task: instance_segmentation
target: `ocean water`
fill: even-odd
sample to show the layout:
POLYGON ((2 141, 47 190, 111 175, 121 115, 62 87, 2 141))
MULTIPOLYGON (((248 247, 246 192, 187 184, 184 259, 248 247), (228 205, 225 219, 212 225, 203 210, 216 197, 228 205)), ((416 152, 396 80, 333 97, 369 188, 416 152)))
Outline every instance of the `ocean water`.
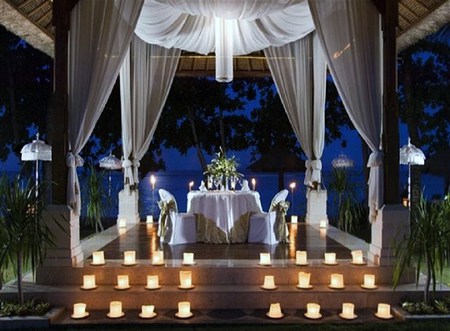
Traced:
MULTIPOLYGON (((146 215, 159 215, 159 209, 157 203, 159 199, 158 190, 164 188, 173 194, 176 198, 178 207, 181 212, 185 212, 187 205, 187 194, 189 191, 189 182, 194 181, 193 189, 198 189, 202 178, 202 173, 199 171, 173 171, 171 172, 159 172, 151 173, 156 176, 155 190, 152 190, 150 182, 150 173, 140 179, 139 188, 140 201, 139 202, 139 207, 141 218, 145 219, 146 215)), ((288 201, 292 204, 287 214, 292 214, 304 216, 306 212, 306 190, 303 184, 304 178, 304 173, 286 173, 284 176, 284 185, 289 190, 288 201), (289 183, 296 182, 296 187, 293 192, 289 189, 289 183)), ((273 197, 278 191, 278 175, 270 173, 254 173, 248 172, 243 174, 250 182, 253 177, 256 181, 256 189, 260 194, 262 206, 264 210, 268 210, 271 201, 273 197)), ((441 177, 423 174, 421 185, 428 200, 437 197, 442 197, 444 194, 444 181, 441 177)), ((118 193, 123 187, 123 178, 121 172, 113 172, 111 175, 111 196, 107 199, 110 201, 109 216, 114 217, 118 214, 118 193)), ((351 170, 350 175, 351 181, 354 183, 360 199, 362 200, 367 186, 364 181, 362 170, 351 170)), ((328 214, 332 216, 336 214, 336 208, 334 202, 334 194, 328 189, 328 214)), ((407 187, 407 171, 401 171, 401 189, 406 191, 407 187)), ((325 171, 323 174, 323 181, 325 189, 330 180, 331 172, 325 171)), ((109 188, 109 182, 107 176, 105 177, 105 188, 109 188)), ((79 181, 83 182, 82 177, 79 181)))

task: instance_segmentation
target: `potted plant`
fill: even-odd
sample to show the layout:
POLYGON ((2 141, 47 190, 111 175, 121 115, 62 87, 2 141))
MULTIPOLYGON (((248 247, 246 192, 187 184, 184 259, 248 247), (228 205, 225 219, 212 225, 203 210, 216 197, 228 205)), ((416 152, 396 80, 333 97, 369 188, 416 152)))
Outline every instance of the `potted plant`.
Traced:
POLYGON ((436 288, 438 276, 442 275, 443 268, 450 265, 450 199, 446 199, 442 201, 427 202, 423 195, 419 199, 418 204, 412 208, 411 218, 410 231, 402 240, 396 244, 395 251, 395 261, 393 282, 394 284, 394 290, 398 285, 403 273, 408 267, 416 267, 416 284, 418 284, 421 272, 425 271, 425 281, 423 297, 423 304, 430 306, 436 303, 436 288))
POLYGON ((29 265, 34 274, 38 265, 42 263, 45 256, 47 248, 53 245, 55 239, 49 228, 42 217, 44 208, 43 203, 41 198, 42 194, 36 194, 42 184, 37 187, 31 180, 25 181, 18 175, 12 182, 5 174, 0 180, 0 218, 0 237, 2 240, 0 247, 0 266, 12 265, 17 278, 17 283, 18 299, 19 305, 24 305, 23 280, 24 266, 29 265))

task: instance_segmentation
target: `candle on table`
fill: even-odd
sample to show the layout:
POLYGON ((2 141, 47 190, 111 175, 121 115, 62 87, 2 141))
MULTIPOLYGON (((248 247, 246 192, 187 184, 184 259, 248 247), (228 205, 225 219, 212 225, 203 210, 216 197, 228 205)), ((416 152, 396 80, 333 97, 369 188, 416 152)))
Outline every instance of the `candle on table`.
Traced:
POLYGON ((251 180, 253 191, 255 191, 256 184, 256 180, 257 179, 253 178, 251 180))

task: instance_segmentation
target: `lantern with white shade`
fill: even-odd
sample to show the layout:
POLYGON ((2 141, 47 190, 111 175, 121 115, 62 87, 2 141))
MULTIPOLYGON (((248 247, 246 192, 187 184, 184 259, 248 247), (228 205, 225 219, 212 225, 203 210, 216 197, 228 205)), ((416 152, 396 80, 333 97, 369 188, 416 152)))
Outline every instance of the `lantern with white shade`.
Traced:
POLYGON ((357 316, 354 312, 354 309, 355 307, 353 303, 343 303, 342 306, 342 311, 339 315, 341 318, 346 319, 353 319, 357 318, 357 316))
POLYGON ((89 315, 89 314, 86 310, 86 303, 75 303, 73 306, 73 313, 71 316, 71 318, 75 319, 79 319, 88 317, 89 315))
POLYGON ((272 290, 277 288, 275 284, 274 276, 272 275, 265 275, 263 285, 260 287, 267 290, 272 290))
POLYGON ((281 306, 280 303, 272 303, 270 306, 269 312, 265 315, 268 316, 270 318, 275 318, 273 319, 281 318, 284 316, 281 310, 281 306))
POLYGON ((175 313, 176 317, 181 318, 188 318, 192 316, 193 315, 190 309, 190 302, 188 301, 183 301, 178 303, 178 311, 179 312, 175 313))
POLYGON ((391 308, 389 304, 383 303, 379 303, 377 309, 377 313, 376 311, 375 316, 381 319, 389 319, 393 318, 393 315, 391 313, 391 308))
POLYGON ((304 313, 305 317, 306 317, 310 319, 319 319, 323 316, 320 313, 320 305, 316 303, 308 303, 307 306, 307 310, 305 314, 304 313))
POLYGON ((143 318, 148 319, 155 317, 157 315, 154 311, 154 305, 142 305, 141 308, 141 312, 139 315, 139 317, 143 318))
POLYGON ((310 289, 314 287, 310 284, 310 279, 311 273, 299 272, 298 275, 298 283, 297 288, 302 289, 310 289))
POLYGON ((124 316, 125 315, 123 311, 122 310, 122 302, 120 301, 111 301, 110 304, 110 309, 108 314, 107 312, 107 317, 112 318, 119 318, 124 316))

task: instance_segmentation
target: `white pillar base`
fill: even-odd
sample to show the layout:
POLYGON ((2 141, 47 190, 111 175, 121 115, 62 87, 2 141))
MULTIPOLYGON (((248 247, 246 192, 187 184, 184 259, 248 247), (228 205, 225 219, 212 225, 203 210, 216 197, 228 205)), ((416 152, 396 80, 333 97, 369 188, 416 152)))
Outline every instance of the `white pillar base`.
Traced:
POLYGON ((409 213, 408 209, 401 205, 384 205, 378 212, 375 222, 372 223, 371 230, 371 243, 369 247, 368 257, 369 261, 381 266, 390 266, 394 264, 394 243, 402 239, 410 231, 409 213))
POLYGON ((325 220, 328 225, 327 208, 327 190, 322 190, 307 190, 307 205, 305 221, 308 224, 320 226, 320 221, 325 220))
POLYGON ((83 261, 83 253, 80 244, 80 234, 79 215, 75 215, 69 207, 65 205, 48 205, 43 215, 45 222, 55 237, 55 247, 51 247, 47 251, 46 257, 42 266, 74 266, 83 261))
POLYGON ((136 224, 140 222, 139 207, 138 209, 139 194, 137 190, 129 190, 125 189, 119 192, 119 212, 117 220, 122 219, 126 219, 126 224, 136 224))

